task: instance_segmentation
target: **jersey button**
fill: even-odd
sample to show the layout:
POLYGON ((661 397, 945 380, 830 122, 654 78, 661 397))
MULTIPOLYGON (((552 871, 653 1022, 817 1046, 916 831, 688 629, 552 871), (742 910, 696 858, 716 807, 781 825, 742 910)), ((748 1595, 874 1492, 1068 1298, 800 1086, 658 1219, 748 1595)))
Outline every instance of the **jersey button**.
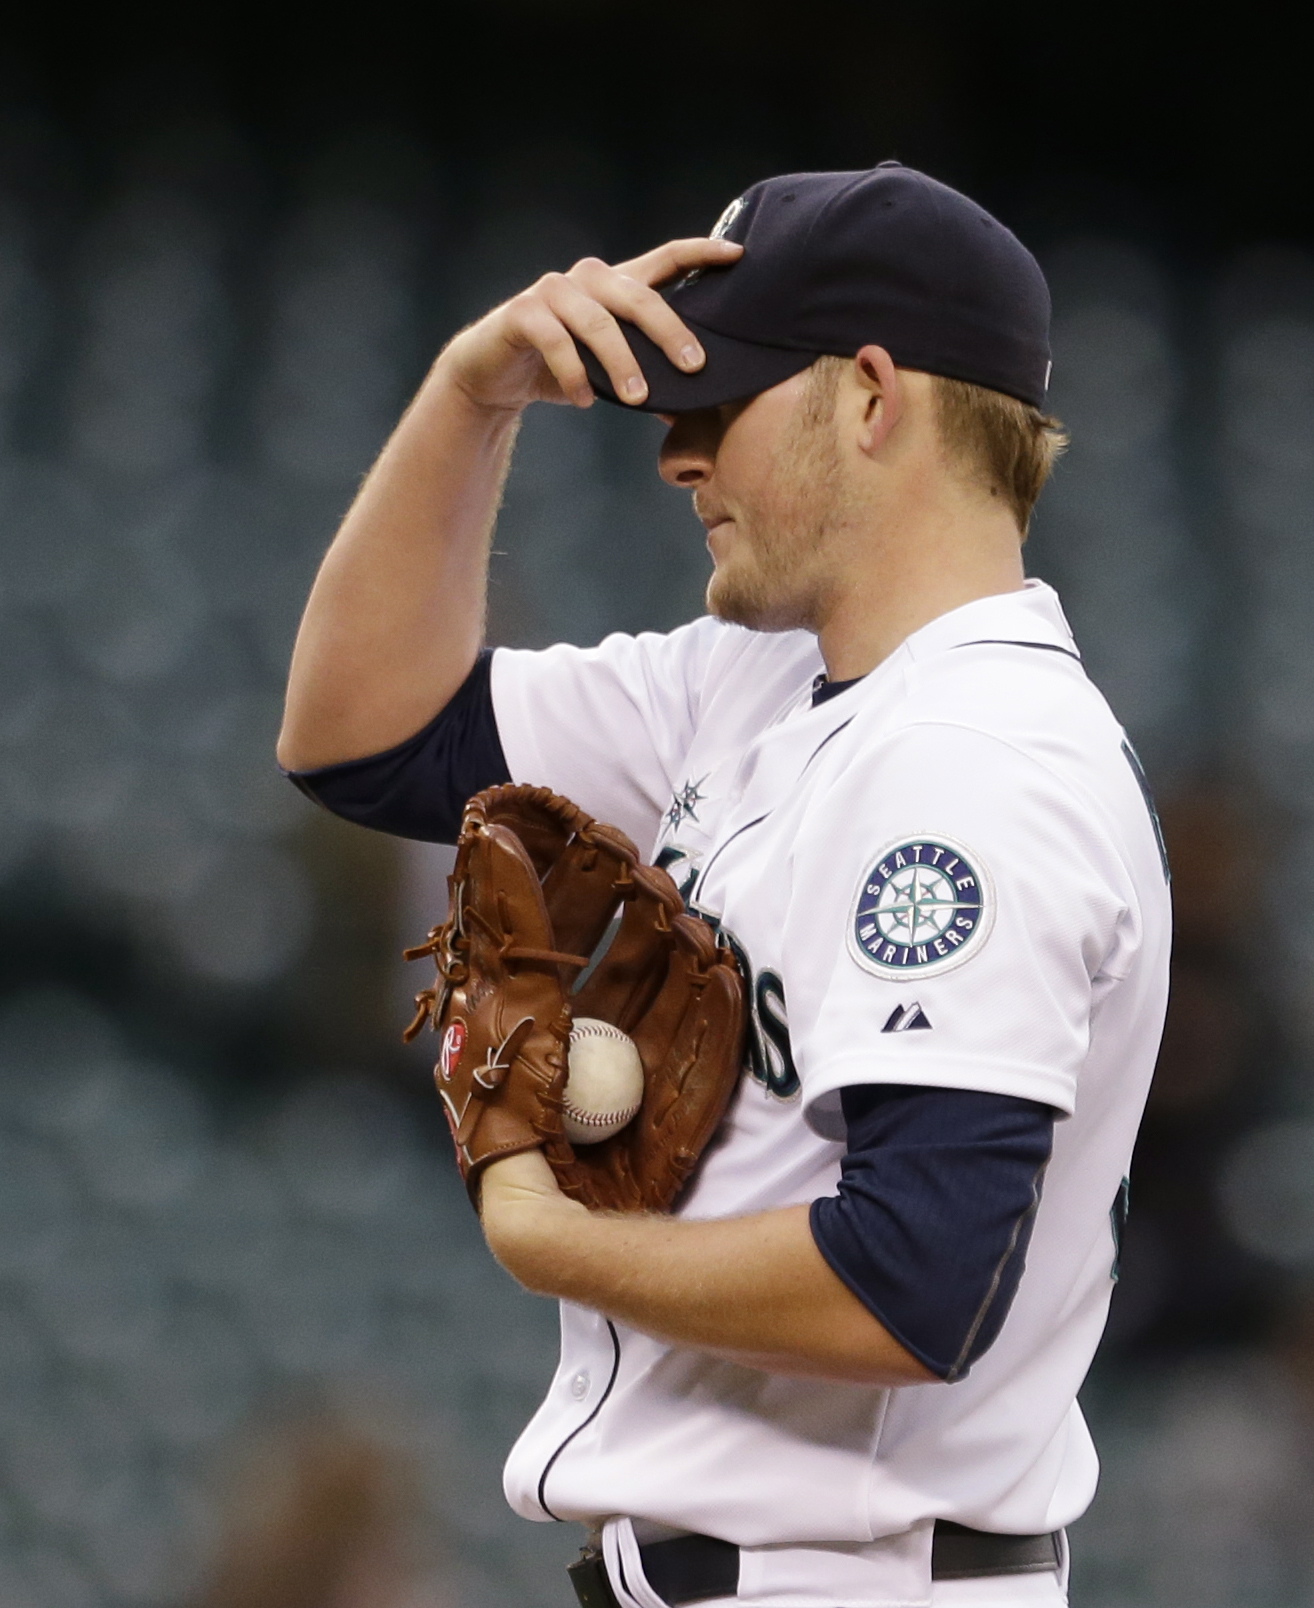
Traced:
POLYGON ((587 1396, 590 1386, 590 1375, 586 1370, 582 1370, 573 1377, 570 1387, 572 1396, 577 1400, 582 1400, 587 1396))

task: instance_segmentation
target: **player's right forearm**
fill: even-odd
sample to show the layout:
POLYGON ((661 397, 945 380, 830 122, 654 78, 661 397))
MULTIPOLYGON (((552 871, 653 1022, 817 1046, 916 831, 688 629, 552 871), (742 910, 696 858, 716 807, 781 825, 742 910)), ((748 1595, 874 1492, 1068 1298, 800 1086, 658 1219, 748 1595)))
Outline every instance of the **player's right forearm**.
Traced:
POLYGON ((471 401, 440 358, 363 484, 321 566, 304 614, 293 655, 278 757, 286 768, 303 770, 382 751, 417 731, 445 705, 468 674, 483 640, 489 542, 519 422, 518 409, 481 406, 471 401))

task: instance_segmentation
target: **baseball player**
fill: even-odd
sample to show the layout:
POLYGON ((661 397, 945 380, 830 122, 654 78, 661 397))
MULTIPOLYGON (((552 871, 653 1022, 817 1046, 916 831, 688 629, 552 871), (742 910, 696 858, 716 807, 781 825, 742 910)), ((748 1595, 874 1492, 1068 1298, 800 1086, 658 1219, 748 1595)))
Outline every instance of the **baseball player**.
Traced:
POLYGON ((562 1299, 561 1367, 506 1465, 508 1500, 526 1518, 582 1520, 591 1539, 574 1581, 587 1608, 739 1602, 769 1608, 1065 1602, 1065 1528, 1091 1501, 1098 1465, 1076 1398, 1106 1320, 1133 1141, 1161 1034, 1169 941, 1168 866, 1133 751, 1085 671, 1054 592, 1022 571, 1026 523, 1062 438, 1042 409, 1048 380, 1048 292, 1034 259, 1002 225, 961 194, 894 162, 871 171, 772 177, 731 204, 709 238, 673 242, 615 268, 591 259, 543 279, 455 337, 440 357, 368 479, 322 565, 295 650, 280 760, 305 790, 348 818, 413 837, 452 842, 466 796, 499 781, 544 784, 633 836, 738 958, 749 1002, 748 1061, 725 1120, 671 1215, 594 1212, 565 1195, 538 1150, 492 1162, 482 1174, 481 1215, 492 1252, 527 1288, 562 1299), (668 425, 659 472, 690 491, 714 561, 705 616, 667 635, 611 636, 594 649, 482 650, 488 540, 520 413, 537 399, 587 406, 597 397, 658 413, 668 425))

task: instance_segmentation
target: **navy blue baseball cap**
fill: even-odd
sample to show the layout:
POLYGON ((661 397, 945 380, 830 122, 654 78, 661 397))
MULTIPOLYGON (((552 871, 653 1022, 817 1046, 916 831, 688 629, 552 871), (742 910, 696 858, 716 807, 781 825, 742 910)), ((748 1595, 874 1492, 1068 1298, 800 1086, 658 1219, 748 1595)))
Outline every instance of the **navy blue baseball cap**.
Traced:
MULTIPOLYGON (((693 375, 678 369, 635 325, 621 325, 649 385, 645 411, 671 413, 719 405, 756 394, 807 368, 820 355, 852 356, 869 342, 883 346, 897 365, 969 382, 1042 407, 1048 385, 1050 301, 1047 285, 1035 258, 1006 227, 961 193, 896 161, 866 171, 806 173, 774 177, 754 185, 726 208, 712 233, 744 244, 744 254, 729 267, 693 271, 661 293, 705 347, 706 364, 693 375)), ((578 342, 594 390, 608 401, 619 401, 595 355, 578 342)))

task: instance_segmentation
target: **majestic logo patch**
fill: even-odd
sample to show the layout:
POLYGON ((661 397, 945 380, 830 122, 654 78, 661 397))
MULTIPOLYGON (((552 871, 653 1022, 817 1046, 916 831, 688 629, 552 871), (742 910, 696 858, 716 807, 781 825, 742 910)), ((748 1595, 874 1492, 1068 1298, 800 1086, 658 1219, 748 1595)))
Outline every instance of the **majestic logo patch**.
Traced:
POLYGON ((882 1029, 882 1033, 897 1033, 915 1030, 930 1030, 932 1025, 919 1003, 915 1002, 908 1006, 896 1006, 886 1021, 882 1029))
POLYGON ((878 858, 869 875, 860 884, 849 931, 849 947, 855 959, 868 970, 888 979, 920 977, 946 971, 964 961, 985 939, 993 919, 993 893, 983 868, 962 847, 942 838, 900 840, 890 845, 878 858))

